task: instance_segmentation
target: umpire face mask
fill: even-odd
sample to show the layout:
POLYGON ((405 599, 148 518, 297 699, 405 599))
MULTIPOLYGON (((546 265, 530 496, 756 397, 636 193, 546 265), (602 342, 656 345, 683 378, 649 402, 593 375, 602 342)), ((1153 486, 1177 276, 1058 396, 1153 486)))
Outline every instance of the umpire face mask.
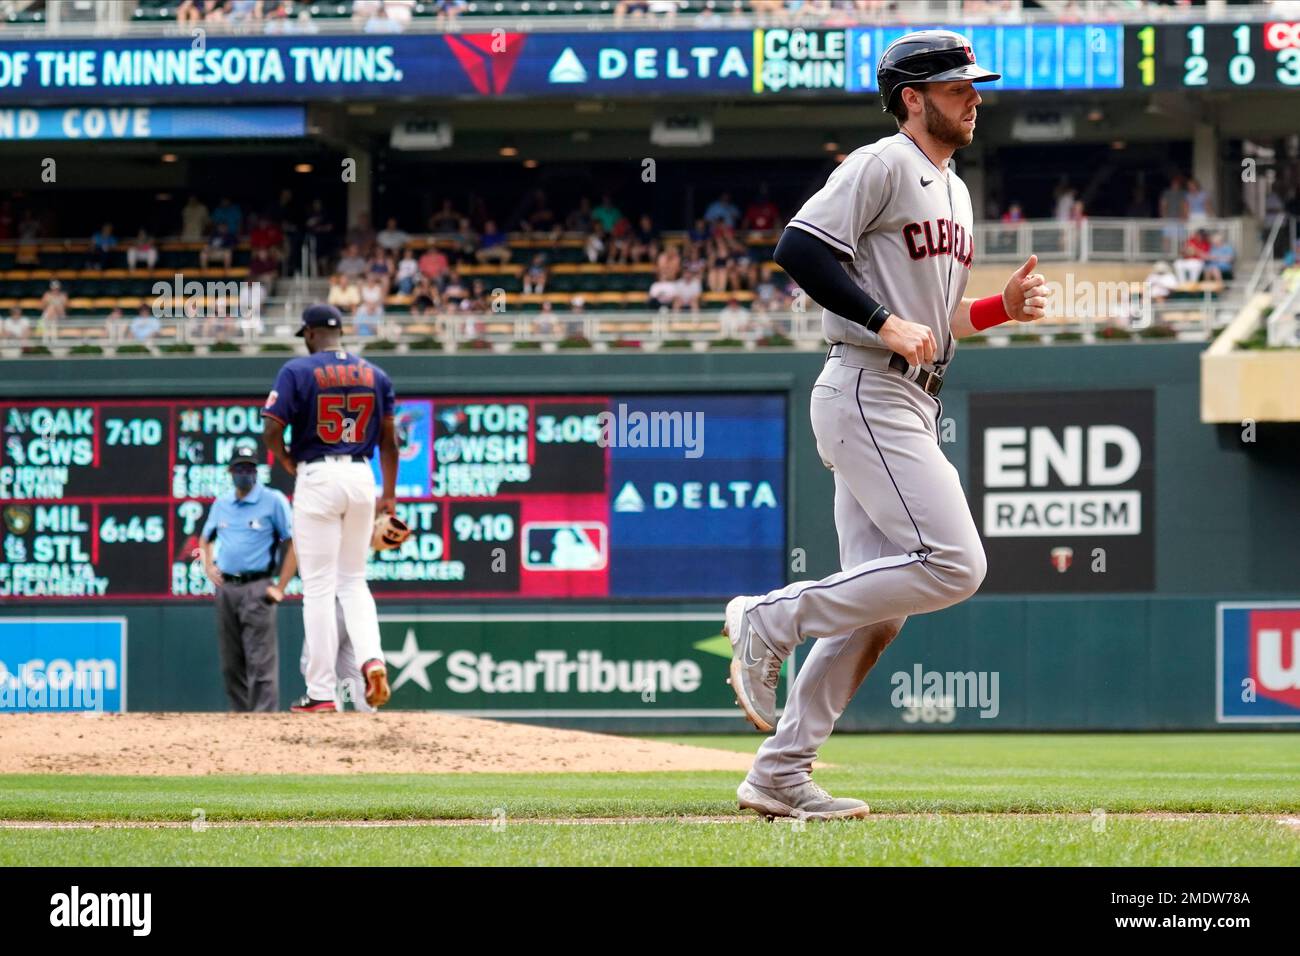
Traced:
POLYGON ((233 483, 236 489, 245 493, 252 490, 257 481, 257 474, 255 469, 238 468, 240 469, 233 469, 231 473, 233 483))

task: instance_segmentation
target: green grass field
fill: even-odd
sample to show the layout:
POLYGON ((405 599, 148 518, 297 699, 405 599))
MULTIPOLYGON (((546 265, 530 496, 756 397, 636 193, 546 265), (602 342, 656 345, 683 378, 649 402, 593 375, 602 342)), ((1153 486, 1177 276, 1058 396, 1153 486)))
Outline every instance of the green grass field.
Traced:
MULTIPOLYGON (((325 777, 132 777, 29 775, 0 777, 0 818, 7 821, 157 823, 171 826, 5 829, 0 835, 0 866, 30 865, 341 864, 597 865, 795 864, 804 865, 1300 865, 1300 825, 1282 821, 1300 817, 1300 737, 1292 733, 1176 735, 988 735, 840 736, 827 744, 816 779, 833 792, 868 799, 876 816, 860 821, 767 824, 735 810, 736 775, 725 773, 377 775, 325 777), (477 826, 409 822, 438 820, 473 821, 477 826)), ((751 753, 760 740, 756 737, 682 737, 683 742, 751 753)))

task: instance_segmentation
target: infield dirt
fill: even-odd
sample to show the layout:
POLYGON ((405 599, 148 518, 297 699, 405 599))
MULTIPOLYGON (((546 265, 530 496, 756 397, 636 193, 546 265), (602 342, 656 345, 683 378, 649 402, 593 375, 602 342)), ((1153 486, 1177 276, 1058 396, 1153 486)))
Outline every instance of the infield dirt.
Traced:
POLYGON ((214 713, 60 714, 17 714, 0 716, 0 774, 44 773, 140 775, 539 772, 575 773, 667 771, 747 771, 750 755, 708 748, 435 713, 390 711, 379 714, 218 714, 214 713))

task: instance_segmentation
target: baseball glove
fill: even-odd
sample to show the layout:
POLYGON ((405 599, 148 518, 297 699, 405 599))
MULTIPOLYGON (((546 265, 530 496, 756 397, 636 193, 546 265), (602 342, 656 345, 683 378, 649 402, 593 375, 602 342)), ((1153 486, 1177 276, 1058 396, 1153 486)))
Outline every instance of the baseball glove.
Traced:
POLYGON ((373 549, 377 551, 387 550, 399 547, 412 533, 410 528, 401 520, 395 516, 387 513, 380 513, 375 521, 371 544, 373 549))

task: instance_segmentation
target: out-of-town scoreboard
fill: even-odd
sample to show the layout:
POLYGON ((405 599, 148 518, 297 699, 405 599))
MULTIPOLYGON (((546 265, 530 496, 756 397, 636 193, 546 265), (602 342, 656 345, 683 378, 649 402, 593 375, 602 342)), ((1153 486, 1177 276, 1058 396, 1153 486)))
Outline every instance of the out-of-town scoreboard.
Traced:
MULTIPOLYGON (((786 514, 786 402, 781 395, 669 395, 411 397, 400 400, 396 416, 401 448, 397 512, 416 531, 402 548, 372 555, 367 575, 379 597, 550 598, 721 598, 783 585, 786 514)), ((156 400, 0 403, 0 598, 9 601, 190 598, 212 593, 199 556, 199 535, 213 498, 231 490, 228 466, 238 440, 261 437, 262 420, 257 400, 156 400)), ((292 495, 292 479, 266 457, 262 479, 292 495)))

